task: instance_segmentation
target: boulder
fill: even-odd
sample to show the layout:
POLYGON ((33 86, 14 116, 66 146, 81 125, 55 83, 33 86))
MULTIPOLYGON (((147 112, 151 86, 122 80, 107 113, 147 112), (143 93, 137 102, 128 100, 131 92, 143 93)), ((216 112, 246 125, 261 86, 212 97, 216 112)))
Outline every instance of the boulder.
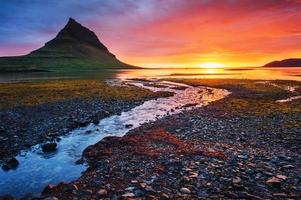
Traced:
POLYGON ((43 152, 51 152, 56 150, 57 146, 57 144, 55 143, 45 143, 47 144, 43 144, 42 147, 43 152))
POLYGON ((2 166, 2 169, 6 171, 8 171, 12 169, 16 169, 17 168, 19 164, 18 160, 14 157, 11 158, 5 162, 2 166))

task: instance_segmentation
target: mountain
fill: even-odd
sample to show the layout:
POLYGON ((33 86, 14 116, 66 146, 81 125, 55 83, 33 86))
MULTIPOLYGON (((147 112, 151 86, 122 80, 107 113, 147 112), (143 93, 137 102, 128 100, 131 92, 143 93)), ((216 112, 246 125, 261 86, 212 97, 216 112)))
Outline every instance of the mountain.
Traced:
POLYGON ((56 37, 48 42, 42 47, 24 56, 0 57, 0 72, 21 72, 44 71, 64 72, 73 71, 89 71, 107 69, 120 69, 135 68, 133 66, 126 64, 118 60, 115 55, 111 53, 105 45, 101 43, 95 33, 71 18, 65 26, 56 36, 56 37))
POLYGON ((301 67, 301 58, 290 58, 292 59, 287 59, 279 61, 274 61, 267 64, 262 67, 301 67))

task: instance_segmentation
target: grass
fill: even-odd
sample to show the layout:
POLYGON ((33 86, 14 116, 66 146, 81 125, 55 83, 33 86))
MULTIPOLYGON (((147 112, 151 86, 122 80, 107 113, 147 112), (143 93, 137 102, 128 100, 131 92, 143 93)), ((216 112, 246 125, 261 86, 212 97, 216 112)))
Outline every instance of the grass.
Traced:
POLYGON ((58 44, 54 46, 45 46, 29 54, 24 56, 4 57, 0 57, 0 72, 30 72, 34 71, 57 72, 66 72, 87 71, 91 71, 107 69, 131 69, 136 67, 124 63, 120 61, 115 57, 104 52, 90 45, 82 43, 65 43, 61 44, 58 44))
POLYGON ((14 83, 0 83, 0 109, 16 107, 21 106, 31 106, 45 103, 61 101, 68 99, 81 98, 88 99, 98 98, 104 100, 110 101, 117 99, 132 101, 153 98, 170 95, 170 93, 166 93, 162 92, 155 93, 148 90, 136 87, 131 87, 111 86, 103 81, 93 80, 50 80, 45 81, 30 82, 14 83))

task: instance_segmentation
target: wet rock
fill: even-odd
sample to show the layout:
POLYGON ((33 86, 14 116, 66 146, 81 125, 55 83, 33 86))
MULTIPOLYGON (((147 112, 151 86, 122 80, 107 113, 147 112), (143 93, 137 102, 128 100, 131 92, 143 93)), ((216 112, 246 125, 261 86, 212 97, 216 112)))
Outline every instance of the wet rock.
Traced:
POLYGON ((45 143, 47 144, 43 144, 42 147, 43 152, 51 152, 56 150, 57 144, 55 143, 45 143))
POLYGON ((0 200, 15 200, 17 199, 10 195, 3 195, 5 196, 0 196, 0 200))
POLYGON ((78 189, 77 185, 73 184, 72 187, 73 190, 78 190, 78 189))
POLYGON ((44 198, 43 200, 60 200, 56 197, 46 197, 48 198, 44 198))
POLYGON ((132 128, 133 126, 133 124, 126 124, 125 127, 128 128, 132 128))
POLYGON ((6 171, 8 171, 12 169, 16 169, 18 167, 19 163, 17 159, 13 157, 14 158, 11 158, 6 162, 2 165, 2 169, 6 171))
POLYGON ((182 187, 180 190, 181 193, 186 194, 190 194, 191 192, 188 188, 182 187))
POLYGON ((42 192, 42 194, 48 194, 52 192, 53 192, 53 190, 55 187, 55 185, 50 184, 46 186, 42 192))

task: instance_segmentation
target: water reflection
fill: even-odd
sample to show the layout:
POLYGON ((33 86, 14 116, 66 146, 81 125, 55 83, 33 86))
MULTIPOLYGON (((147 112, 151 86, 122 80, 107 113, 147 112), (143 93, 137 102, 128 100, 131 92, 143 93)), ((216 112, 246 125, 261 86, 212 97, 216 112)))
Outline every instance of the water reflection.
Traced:
POLYGON ((222 78, 247 79, 270 80, 280 79, 285 80, 301 80, 301 68, 255 68, 250 67, 246 68, 181 68, 145 69, 141 69, 143 68, 128 70, 113 70, 115 69, 108 70, 94 71, 76 72, 68 73, 42 72, 32 73, 4 74, 0 74, 0 82, 21 81, 41 80, 48 79, 96 79, 119 78, 123 79, 132 78, 201 78, 222 78))
POLYGON ((270 80, 280 79, 283 80, 297 80, 301 81, 301 68, 240 68, 242 69, 234 68, 210 68, 206 69, 196 68, 191 69, 188 68, 184 69, 148 69, 128 70, 124 70, 119 72, 116 76, 123 79, 130 78, 191 78, 222 78, 245 79, 270 80))

